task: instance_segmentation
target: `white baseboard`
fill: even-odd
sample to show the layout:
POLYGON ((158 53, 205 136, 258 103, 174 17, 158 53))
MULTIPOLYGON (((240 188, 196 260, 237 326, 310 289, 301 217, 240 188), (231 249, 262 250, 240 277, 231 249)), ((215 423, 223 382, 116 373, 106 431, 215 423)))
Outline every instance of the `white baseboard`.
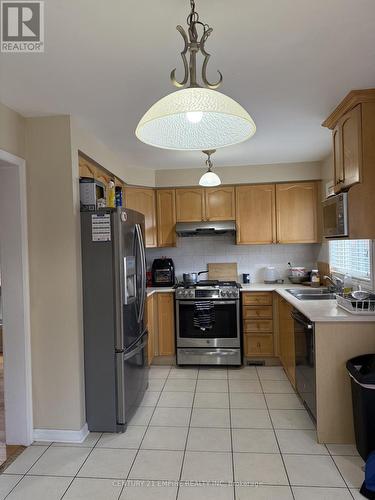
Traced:
POLYGON ((87 423, 85 423, 83 427, 79 431, 67 430, 41 429, 34 429, 33 435, 34 441, 60 442, 69 443, 81 443, 85 440, 89 433, 87 423))

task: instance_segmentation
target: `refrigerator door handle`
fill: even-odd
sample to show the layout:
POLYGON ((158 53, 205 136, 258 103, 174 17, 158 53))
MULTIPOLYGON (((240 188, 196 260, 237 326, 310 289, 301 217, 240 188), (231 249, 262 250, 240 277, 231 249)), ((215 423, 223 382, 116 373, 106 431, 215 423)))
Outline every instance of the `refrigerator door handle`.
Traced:
POLYGON ((124 353, 123 360, 125 361, 131 358, 135 355, 142 351, 147 344, 147 338, 144 342, 131 351, 125 354, 124 353))
POLYGON ((141 226, 140 224, 136 224, 136 230, 139 247, 140 254, 141 258, 141 280, 142 284, 141 289, 141 301, 138 318, 138 324, 142 321, 144 315, 146 290, 146 271, 145 252, 145 248, 144 243, 141 226))
POLYGON ((125 424, 125 400, 124 396, 125 382, 125 376, 123 359, 121 354, 117 354, 117 364, 116 368, 117 382, 117 422, 120 424, 125 424))

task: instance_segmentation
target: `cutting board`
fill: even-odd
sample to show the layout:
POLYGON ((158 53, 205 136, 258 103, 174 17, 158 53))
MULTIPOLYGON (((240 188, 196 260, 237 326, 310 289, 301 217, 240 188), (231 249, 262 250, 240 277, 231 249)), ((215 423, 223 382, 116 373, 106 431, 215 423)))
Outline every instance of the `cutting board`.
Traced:
POLYGON ((234 281, 238 282, 238 274, 237 263, 208 263, 208 279, 217 280, 234 281))
POLYGON ((329 277, 330 273, 330 266, 328 263, 324 262, 318 262, 320 261, 317 262, 318 270, 319 274, 321 278, 321 284, 325 286, 327 286, 327 281, 323 279, 323 276, 328 275, 329 277))

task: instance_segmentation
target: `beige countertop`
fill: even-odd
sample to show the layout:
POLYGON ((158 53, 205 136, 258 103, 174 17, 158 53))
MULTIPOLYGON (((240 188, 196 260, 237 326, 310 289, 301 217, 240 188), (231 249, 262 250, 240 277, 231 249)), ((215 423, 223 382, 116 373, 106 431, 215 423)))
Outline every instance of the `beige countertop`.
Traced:
MULTIPOLYGON (((273 284, 256 283, 252 284, 242 284, 241 292, 256 292, 275 291, 308 318, 314 322, 328 322, 361 323, 365 322, 370 323, 375 322, 375 315, 353 315, 338 307, 335 300, 316 300, 302 301, 292 296, 286 289, 293 288, 298 288, 305 289, 308 287, 295 285, 290 283, 282 284, 273 284)), ((174 288, 158 288, 147 288, 147 295, 148 297, 155 293, 168 292, 174 292, 174 288)))

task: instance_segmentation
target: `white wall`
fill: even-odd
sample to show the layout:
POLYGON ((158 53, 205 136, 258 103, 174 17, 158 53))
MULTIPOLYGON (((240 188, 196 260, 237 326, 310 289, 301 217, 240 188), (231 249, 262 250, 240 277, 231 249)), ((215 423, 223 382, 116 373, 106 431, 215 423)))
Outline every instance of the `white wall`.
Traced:
POLYGON ((279 270, 280 277, 285 278, 287 274, 288 261, 297 266, 305 266, 310 269, 316 265, 320 245, 316 244, 276 245, 234 245, 234 236, 226 235, 219 236, 197 237, 178 238, 176 248, 152 249, 147 249, 147 265, 151 267, 153 259, 164 256, 171 257, 174 261, 177 277, 180 278, 184 272, 198 272, 207 268, 207 263, 214 263, 237 262, 239 275, 243 273, 251 273, 251 282, 263 282, 263 268, 271 264, 279 270))
POLYGON ((128 184, 155 187, 155 171, 151 169, 128 167, 126 165, 126 159, 121 158, 97 138, 81 126, 77 119, 71 116, 70 118, 71 126, 72 157, 74 164, 77 162, 77 172, 78 170, 78 151, 81 151, 112 173, 128 184))
POLYGON ((0 103, 0 149, 17 156, 23 158, 25 157, 25 120, 22 116, 6 106, 0 103))
MULTIPOLYGON (((261 183, 312 180, 316 180, 321 178, 321 162, 302 162, 300 163, 291 163, 229 167, 215 167, 214 170, 220 177, 223 184, 261 183)), ((155 182, 157 187, 184 186, 198 185, 201 175, 205 172, 205 168, 199 169, 194 168, 192 169, 177 169, 157 170, 155 173, 155 182)))
POLYGON ((79 236, 77 232, 77 215, 74 210, 74 195, 72 179, 72 159, 70 137, 70 116, 55 116, 53 117, 27 118, 26 123, 26 143, 28 199, 30 275, 31 305, 33 395, 34 424, 37 429, 80 430, 85 422, 84 386, 83 379, 83 344, 80 269, 79 236))

